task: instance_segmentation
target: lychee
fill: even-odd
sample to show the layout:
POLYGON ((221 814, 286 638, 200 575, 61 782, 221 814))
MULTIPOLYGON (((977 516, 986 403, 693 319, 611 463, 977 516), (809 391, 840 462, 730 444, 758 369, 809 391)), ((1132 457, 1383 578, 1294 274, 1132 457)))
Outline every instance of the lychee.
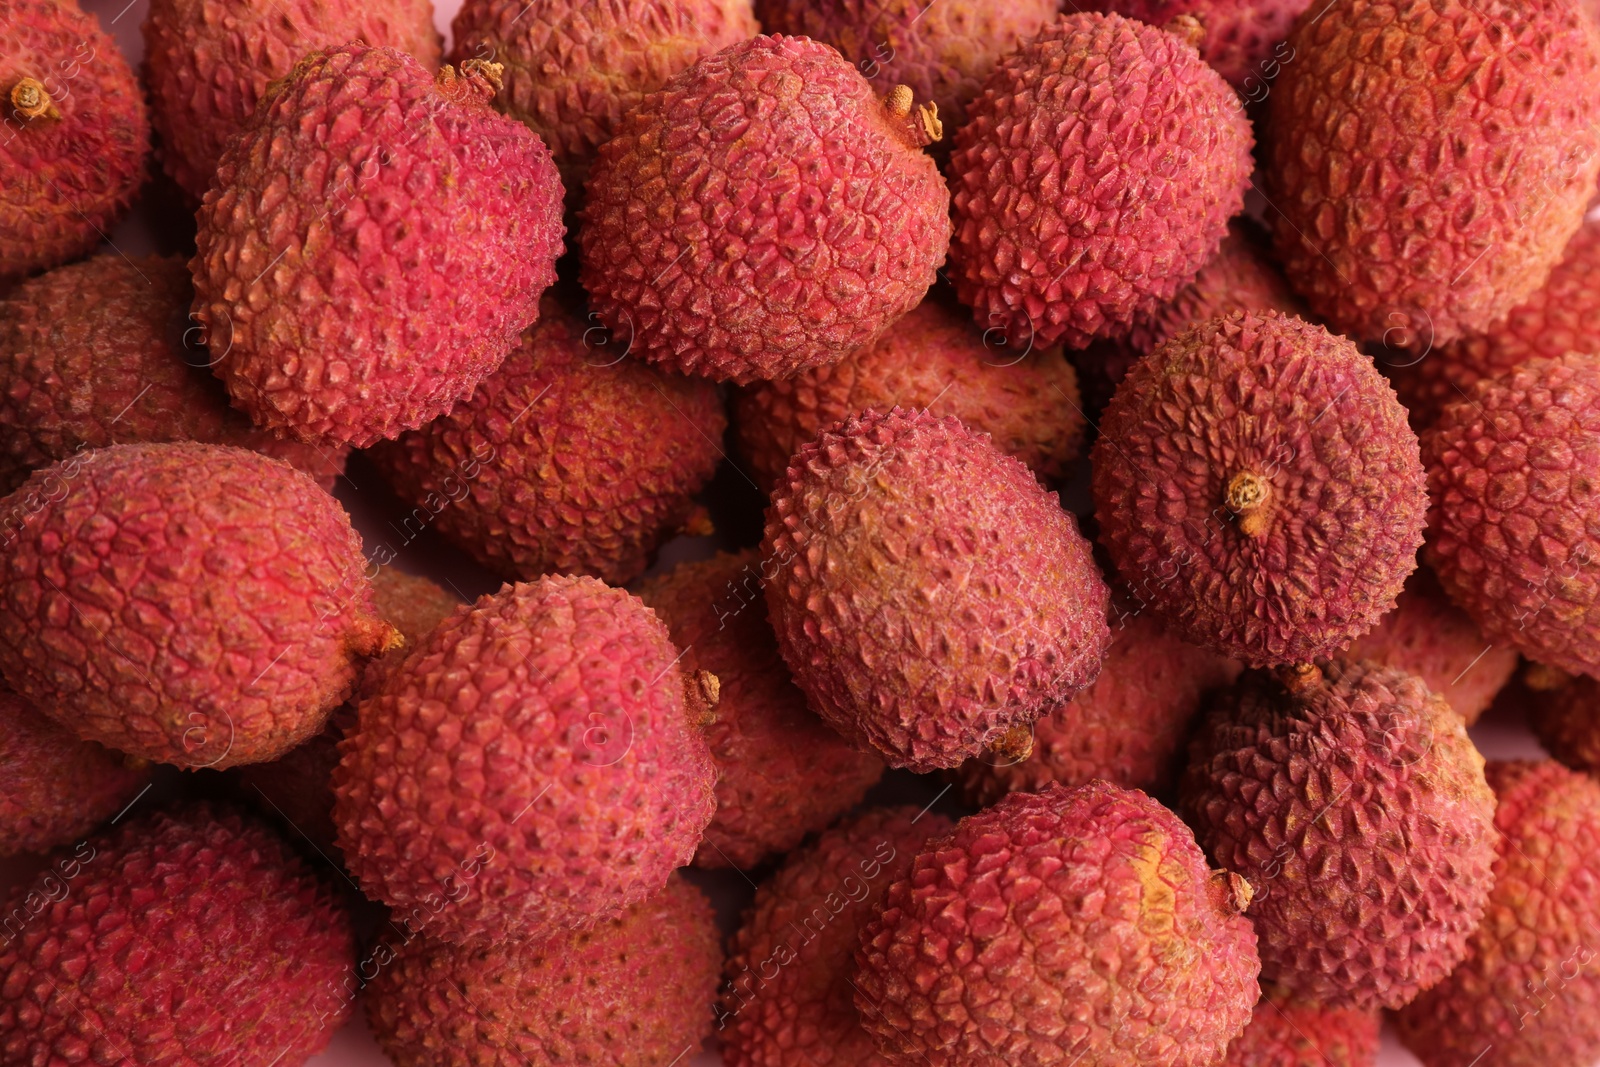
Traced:
POLYGON ((1380 1016, 1376 1012, 1326 1008, 1312 1002, 1295 999, 1279 988, 1265 983, 1250 1024, 1229 1046, 1226 1056, 1217 1067, 1378 1067, 1380 1016))
POLYGON ((1550 692, 1541 694, 1541 699, 1529 702, 1528 724, 1546 751, 1563 764, 1576 770, 1600 775, 1600 682, 1589 676, 1577 676, 1550 692))

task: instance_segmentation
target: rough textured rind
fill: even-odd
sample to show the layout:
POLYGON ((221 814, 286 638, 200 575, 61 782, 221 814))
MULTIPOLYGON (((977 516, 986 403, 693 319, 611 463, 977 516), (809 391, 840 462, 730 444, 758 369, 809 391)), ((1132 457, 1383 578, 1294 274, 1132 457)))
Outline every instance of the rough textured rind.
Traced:
POLYGON ((321 1050, 350 1014, 354 940, 348 918, 331 889, 266 825, 226 808, 199 805, 128 818, 116 829, 54 856, 47 886, 23 882, 3 904, 3 915, 20 921, 20 934, 0 939, 0 1059, 12 1064, 219 1067, 296 1067, 321 1050))
POLYGON ((1487 776, 1499 800, 1495 820, 1502 837, 1494 872, 1494 888, 1484 920, 1470 939, 1468 956, 1443 983, 1421 996, 1394 1018, 1401 1041, 1428 1067, 1548 1067, 1555 1064, 1588 1064, 1600 1057, 1600 962, 1593 944, 1600 925, 1600 785, 1551 761, 1490 763, 1487 776))
POLYGON ((951 280, 981 326, 1002 334, 1017 348, 1061 342, 1080 349, 1096 338, 1126 335, 1136 314, 1174 296, 1217 251, 1231 217, 1240 211, 1251 170, 1251 131, 1237 96, 1190 45, 1171 33, 1114 15, 1078 14, 1064 17, 998 65, 958 134, 949 168, 954 209, 951 280))
POLYGON ((896 406, 957 417, 970 428, 991 435, 998 447, 1028 464, 1045 481, 1060 479, 1081 449, 1084 427, 1075 372, 1058 349, 1013 351, 1002 345, 990 345, 968 316, 929 299, 898 321, 888 334, 833 364, 800 372, 790 379, 758 383, 738 392, 735 402, 736 440, 747 470, 763 490, 770 493, 786 471, 793 454, 821 430, 870 409, 884 411, 896 406))
POLYGON ((1311 1002, 1296 1001, 1277 988, 1266 984, 1248 1027, 1229 1046, 1226 1056, 1217 1067, 1376 1067, 1379 1048, 1380 1020, 1379 1013, 1326 1008, 1311 1002))
POLYGON ((365 998, 368 1025, 395 1067, 563 1067, 575 1064, 658 1067, 689 1061, 712 1026, 709 1009, 721 962, 719 938, 711 908, 701 891, 674 875, 659 892, 592 930, 562 934, 523 944, 459 946, 418 937, 378 973, 365 998))
POLYGON ((1461 718, 1415 676, 1389 668, 1334 661, 1321 671, 1246 674, 1235 689, 1219 695, 1193 743, 1182 785, 1183 806, 1201 844, 1217 864, 1246 878, 1256 890, 1248 912, 1259 937, 1263 976, 1326 1007, 1398 1008, 1441 980, 1463 956, 1489 895, 1496 842, 1493 795, 1484 780, 1483 760, 1467 737, 1461 718))
POLYGON ((83 12, 75 0, 0 0, 0 24, 7 28, 0 43, 0 170, 6 177, 0 188, 0 284, 73 259, 97 247, 127 211, 145 178, 150 129, 142 91, 125 59, 94 16, 83 12), (35 102, 46 110, 29 118, 18 86, 29 78, 48 100, 35 102))
POLYGON ((888 1067, 901 1061, 884 1056, 862 1026, 853 998, 854 955, 861 930, 877 912, 890 885, 904 877, 929 840, 947 834, 955 827, 946 817, 909 807, 870 809, 819 836, 813 844, 794 852, 758 890, 731 942, 716 1019, 726 1067, 888 1067))
POLYGON ((1352 343, 1292 316, 1235 312, 1182 332, 1133 367, 1100 420, 1100 438, 1092 451, 1093 489, 1101 541, 1133 594, 1178 636, 1255 667, 1304 662, 1333 654, 1373 626, 1392 607, 1420 548, 1428 499, 1418 443, 1389 385, 1352 343), (1249 482, 1263 495, 1252 507, 1235 489, 1249 482))
POLYGON ((1588 676, 1576 676, 1553 692, 1539 694, 1539 699, 1529 701, 1527 721, 1540 743, 1551 756, 1572 769, 1600 776, 1600 682, 1588 676))
POLYGON ((694 507, 691 497, 709 481, 720 458, 726 417, 713 384, 664 372, 597 345, 579 318, 546 299, 539 320, 497 370, 449 414, 369 453, 396 492, 416 509, 402 523, 409 528, 432 526, 487 566, 509 579, 532 579, 546 573, 590 573, 618 585, 643 573, 660 544, 682 527, 694 507))
POLYGON ((992 804, 1011 791, 1037 791, 1052 782, 1074 787, 1099 778, 1118 786, 1166 795, 1182 768, 1182 749, 1207 691, 1232 682, 1239 672, 1238 664, 1177 639, 1145 613, 1118 619, 1113 611, 1110 644, 1099 676, 1091 686, 1034 723, 1031 754, 1022 759, 991 750, 965 762, 955 775, 968 802, 980 807, 992 804))
POLYGON ((209 186, 227 143, 242 129, 271 82, 290 74, 298 60, 310 51, 360 41, 372 46, 390 46, 408 53, 431 71, 439 67, 440 47, 430 0, 363 0, 359 3, 342 3, 337 0, 294 0, 260 3, 255 0, 152 0, 143 26, 145 79, 150 92, 153 125, 160 136, 163 169, 193 198, 199 199, 209 186))
POLYGON ((87 449, 118 443, 155 443, 184 440, 249 448, 280 459, 309 473, 329 492, 344 469, 349 449, 277 439, 229 408, 225 392, 205 368, 210 359, 189 316, 193 288, 185 264, 176 257, 127 258, 112 253, 55 269, 16 286, 0 303, 0 494, 20 487, 29 472, 87 449))
POLYGON ((1374 629, 1351 644, 1342 657, 1397 668, 1420 676, 1430 690, 1442 696, 1469 726, 1476 722, 1515 673, 1521 660, 1514 648, 1488 640, 1465 612, 1451 603, 1428 568, 1419 568, 1407 582, 1394 610, 1385 615, 1374 629))
POLYGON ((1140 793, 1096 782, 1072 789, 1054 785, 1037 794, 1013 794, 923 848, 908 875, 891 885, 881 913, 862 931, 855 999, 864 1027, 897 1063, 934 1062, 952 1067, 998 1067, 1017 1064, 1093 1063, 1101 1067, 1206 1067, 1218 1061, 1227 1043, 1247 1025, 1258 994, 1255 934, 1239 910, 1249 890, 1208 867, 1191 834, 1175 815, 1140 793))
POLYGON ((1432 501, 1427 559, 1450 597, 1468 612, 1489 640, 1507 642, 1535 661, 1576 673, 1600 674, 1600 428, 1600 355, 1572 354, 1556 360, 1529 360, 1501 378, 1479 381, 1464 400, 1447 407, 1423 444, 1432 501))
POLYGON ((723 553, 708 561, 684 564, 639 585, 638 597, 665 621, 674 642, 684 652, 679 667, 690 676, 703 668, 718 678, 719 696, 706 735, 717 770, 717 809, 694 860, 701 867, 754 867, 770 854, 790 852, 808 833, 824 828, 858 803, 883 773, 883 761, 845 741, 811 712, 778 652, 761 591, 761 555, 755 548, 736 554, 723 553))
POLYGON ((839 359, 876 339, 919 303, 943 261, 949 236, 948 189, 914 131, 918 115, 895 116, 878 94, 890 91, 868 82, 832 48, 802 37, 760 36, 703 59, 645 98, 599 151, 588 180, 581 230, 582 282, 598 317, 633 355, 683 371, 741 383, 779 377, 839 359))
POLYGON ((147 764, 128 760, 93 743, 81 741, 10 691, 0 686, 0 857, 19 852, 39 852, 73 843, 108 818, 115 815, 144 788, 151 775, 147 764))
POLYGON ((1014 727, 1023 727, 1094 680, 1110 636, 1105 622, 1109 592, 1074 521, 1023 465, 954 419, 896 409, 882 415, 872 411, 825 432, 798 452, 767 512, 762 567, 770 616, 783 656, 814 711, 844 736, 883 753, 890 764, 920 771, 955 766, 1014 727))
POLYGON ((1600 353, 1600 210, 1596 208, 1573 237, 1543 286, 1482 333, 1475 333, 1420 356, 1391 356, 1402 364, 1388 372, 1419 433, 1436 421, 1443 408, 1466 397, 1480 379, 1502 377, 1516 366, 1534 358, 1558 358, 1572 351, 1600 353))
POLYGON ((1309 6, 1309 0, 1101 0, 1089 0, 1077 9, 1115 12, 1154 26, 1167 26, 1173 19, 1186 15, 1198 20, 1204 36, 1198 44, 1200 56, 1249 100, 1258 101, 1271 91, 1271 85, 1286 64, 1295 61, 1295 53, 1284 44, 1297 17, 1309 6))
POLYGON ((363 659, 390 647, 395 631, 375 616, 360 542, 341 506, 304 475, 282 463, 241 449, 182 443, 115 446, 83 453, 35 473, 0 506, 0 672, 19 694, 80 736, 138 756, 188 767, 221 767, 272 759, 315 734, 356 683, 363 659))
POLYGON ((590 578, 546 577, 534 583, 510 585, 447 618, 390 674, 381 693, 361 703, 359 728, 341 743, 334 816, 347 865, 366 892, 433 937, 456 942, 526 940, 608 919, 660 889, 673 868, 688 862, 714 812, 714 766, 705 741, 690 720, 676 651, 662 622, 636 599, 590 578))
POLYGON ((553 164, 537 135, 492 110, 493 68, 441 72, 437 80, 419 62, 395 50, 351 44, 303 57, 289 76, 274 84, 225 154, 197 215, 195 318, 235 404, 263 426, 301 438, 365 446, 446 413, 499 364, 537 314, 539 296, 554 279, 554 259, 562 252, 562 188, 553 164))
POLYGON ((1354 338, 1420 350, 1488 327, 1541 286, 1577 228, 1600 173, 1600 63, 1593 35, 1568 0, 1437 0, 1348 0, 1298 24, 1288 41, 1297 58, 1283 67, 1267 98, 1262 167, 1279 253, 1290 281, 1331 328, 1354 338))

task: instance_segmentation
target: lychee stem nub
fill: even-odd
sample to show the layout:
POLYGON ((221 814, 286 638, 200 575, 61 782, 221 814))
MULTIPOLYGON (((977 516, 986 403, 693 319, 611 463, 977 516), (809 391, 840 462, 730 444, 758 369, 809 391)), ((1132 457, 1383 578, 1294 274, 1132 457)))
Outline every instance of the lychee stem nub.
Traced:
POLYGON ((1251 471, 1241 471, 1233 476, 1226 486, 1224 505, 1239 518, 1239 529, 1248 536, 1256 537, 1264 533, 1267 525, 1268 511, 1267 504, 1271 494, 1270 486, 1266 479, 1251 471))
POLYGON ((61 117, 59 112, 42 83, 32 77, 24 77, 15 84, 10 93, 10 100, 16 115, 24 120, 30 120, 42 117, 57 119, 61 117))

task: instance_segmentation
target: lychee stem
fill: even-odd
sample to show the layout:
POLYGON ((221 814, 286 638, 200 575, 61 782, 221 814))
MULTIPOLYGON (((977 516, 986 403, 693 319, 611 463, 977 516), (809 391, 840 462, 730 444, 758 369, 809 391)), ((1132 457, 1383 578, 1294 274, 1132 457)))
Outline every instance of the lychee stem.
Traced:
POLYGON ((687 713, 692 725, 699 729, 709 726, 715 719, 714 711, 720 700, 720 678, 708 671, 699 668, 685 677, 685 700, 687 713))
POLYGON ((441 67, 435 80, 435 87, 442 94, 456 103, 480 102, 488 104, 503 87, 503 64, 485 60, 470 59, 462 63, 459 70, 448 64, 441 67))
POLYGON ((907 129, 919 146, 925 147, 943 138, 943 127, 938 115, 937 105, 931 102, 913 110, 914 92, 909 86, 901 84, 893 87, 884 100, 885 107, 893 117, 906 120, 907 129))
POLYGON ((997 756, 1014 764, 1024 761, 1031 755, 1034 744, 1034 733, 1028 724, 1019 724, 1009 728, 990 746, 990 750, 997 756))
POLYGON ((1165 31, 1178 37, 1198 50, 1202 47, 1206 37, 1205 25, 1198 17, 1190 13, 1186 13, 1177 16, 1170 20, 1162 27, 1165 31))
POLYGON ((1217 870, 1212 872, 1214 901, 1221 911, 1242 914, 1246 912, 1255 895, 1254 888, 1248 880, 1235 872, 1217 870))
POLYGON ((1251 471, 1241 471, 1233 476, 1225 490, 1224 505, 1239 518, 1239 528, 1245 535, 1253 538, 1263 535, 1267 527, 1268 511, 1267 504, 1271 495, 1270 485, 1263 477, 1251 471))
POLYGON ((42 83, 32 77, 23 77, 10 91, 10 100, 16 114, 24 120, 45 117, 58 120, 61 116, 42 83))
POLYGON ((1290 694, 1297 697, 1304 696, 1322 684, 1324 677, 1320 668, 1312 662, 1279 667, 1276 673, 1279 681, 1290 694))
POLYGON ((1522 672, 1522 681, 1526 688, 1538 692, 1551 692, 1562 688, 1573 678, 1568 672, 1531 661, 1522 672))

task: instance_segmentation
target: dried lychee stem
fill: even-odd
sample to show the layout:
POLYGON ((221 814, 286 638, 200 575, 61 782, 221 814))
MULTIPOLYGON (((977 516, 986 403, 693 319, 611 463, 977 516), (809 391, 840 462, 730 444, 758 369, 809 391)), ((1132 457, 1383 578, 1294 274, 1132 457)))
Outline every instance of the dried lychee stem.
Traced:
POLYGON ((686 710, 691 723, 698 728, 709 726, 715 719, 714 711, 720 700, 720 681, 716 675, 700 668, 685 679, 685 696, 686 710))
POLYGON ((11 89, 10 98, 15 114, 25 120, 30 120, 42 117, 58 120, 61 116, 42 83, 32 77, 24 77, 11 89))
POLYGON ((938 115, 937 105, 931 102, 913 110, 914 92, 909 86, 901 84, 895 86, 885 98, 885 106, 892 116, 907 120, 907 128, 920 146, 925 147, 940 140, 943 135, 943 127, 938 115))
POLYGON ((1254 896, 1254 889, 1250 882, 1238 873, 1220 870, 1212 872, 1213 896, 1221 908, 1242 914, 1247 910, 1254 896))
POLYGON ((1239 517, 1239 529, 1248 536, 1257 537, 1264 533, 1267 525, 1267 503, 1270 497, 1270 484, 1259 475, 1250 471, 1243 471, 1235 474, 1226 487, 1224 505, 1239 517))
POLYGON ((1303 696, 1323 683, 1323 675, 1321 669, 1313 663, 1302 663, 1282 667, 1277 670, 1277 676, 1280 682, 1289 693, 1295 696, 1303 696))
POLYGON ((990 747, 991 752, 1001 758, 1014 763, 1019 763, 1025 760, 1031 755, 1034 744, 1034 733, 1028 725, 1015 725, 1006 730, 990 747))
POLYGON ((1572 675, 1563 670, 1535 662, 1529 662, 1522 673, 1522 681, 1526 688, 1538 692, 1551 692, 1564 688, 1572 679, 1572 675))
POLYGON ((457 103, 465 103, 470 101, 489 102, 503 87, 503 65, 492 61, 472 59, 463 62, 459 70, 448 64, 441 67, 436 78, 436 88, 445 96, 457 103))
POLYGON ((1168 21, 1162 28, 1167 32, 1178 37, 1197 49, 1201 48, 1206 38, 1205 27, 1201 20, 1193 14, 1181 14, 1168 21))

